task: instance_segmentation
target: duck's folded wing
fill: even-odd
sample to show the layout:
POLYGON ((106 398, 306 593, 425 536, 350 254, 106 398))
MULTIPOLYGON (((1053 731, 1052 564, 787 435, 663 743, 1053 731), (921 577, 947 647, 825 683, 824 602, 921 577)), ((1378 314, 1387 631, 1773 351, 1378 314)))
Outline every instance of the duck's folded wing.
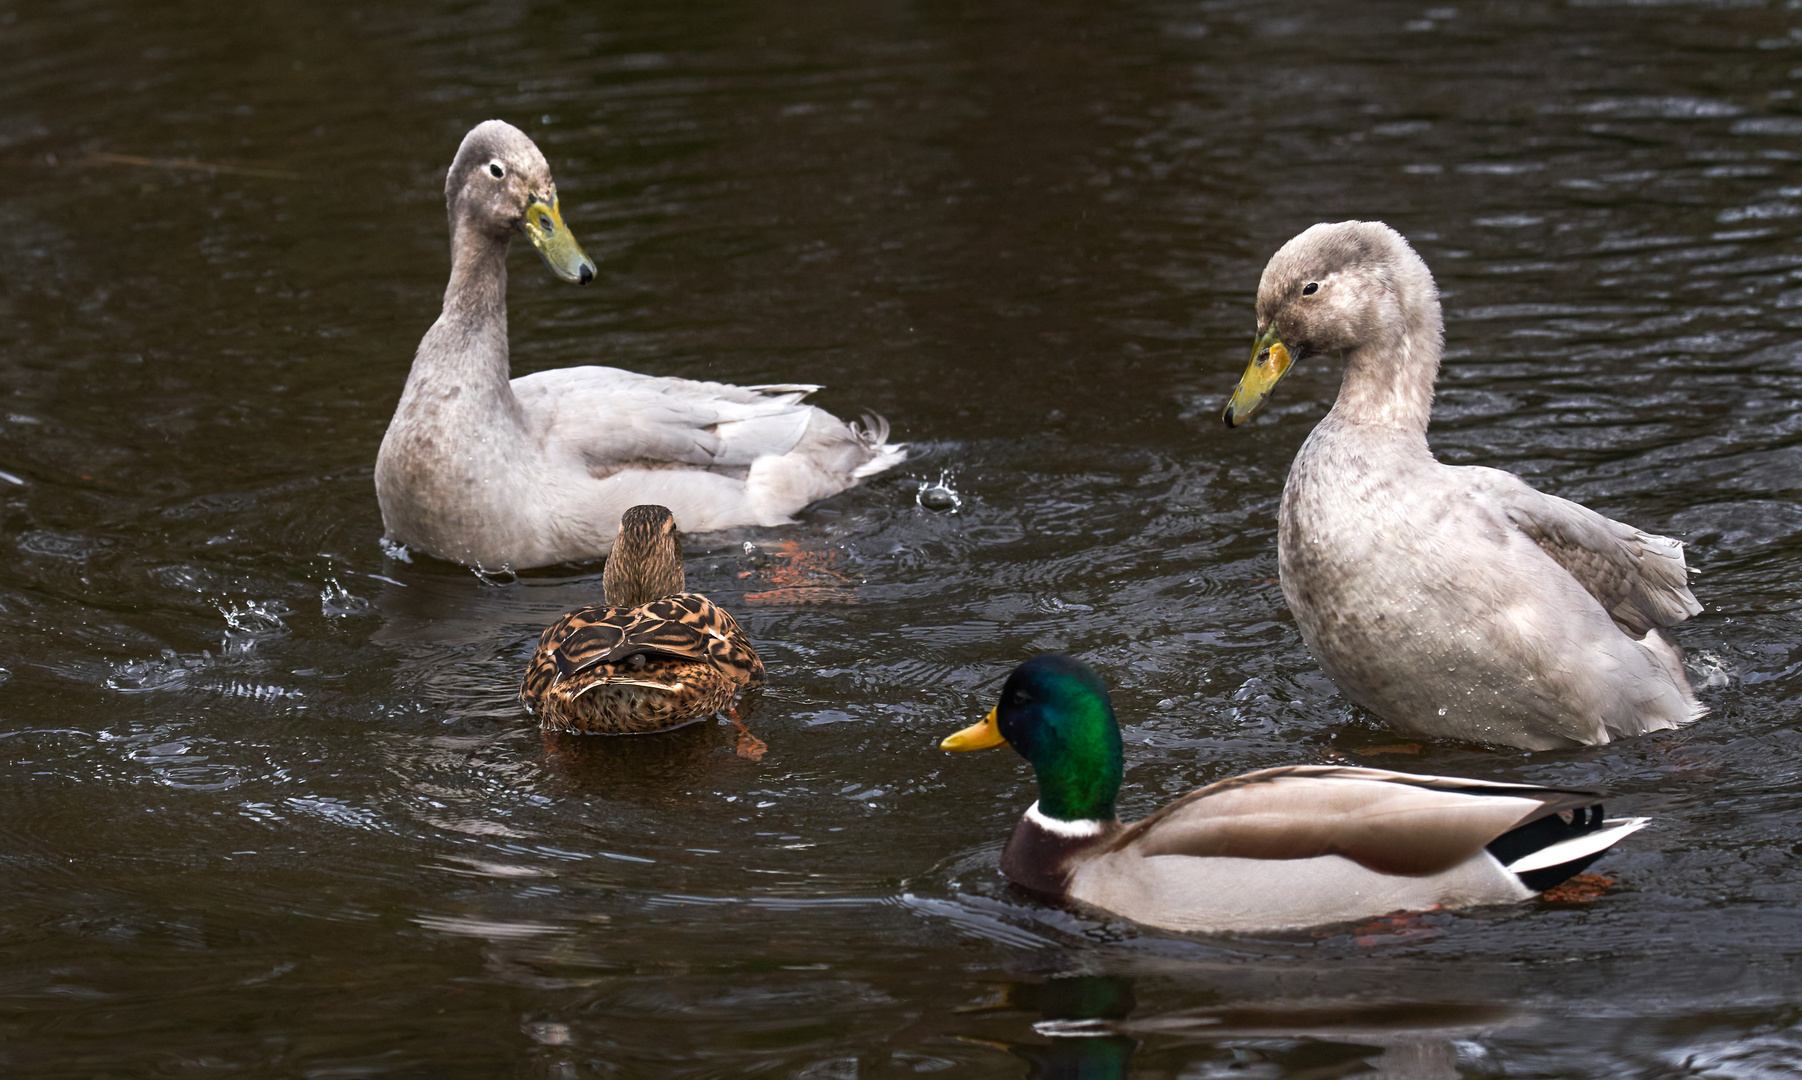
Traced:
POLYGON ((1123 832, 1114 848, 1145 857, 1168 855, 1270 859, 1303 859, 1336 854, 1382 873, 1413 875, 1437 873, 1459 864, 1511 829, 1556 812, 1596 804, 1597 793, 1332 766, 1301 766, 1260 771, 1223 781, 1185 796, 1123 832))
POLYGON ((1497 510, 1583 586, 1626 629, 1640 636, 1652 628, 1673 626, 1703 610, 1687 586, 1687 568, 1680 540, 1649 534, 1570 501, 1540 492, 1510 473, 1475 467, 1471 472, 1480 478, 1479 495, 1495 500, 1497 510))
POLYGON ((635 655, 684 660, 716 660, 730 655, 737 626, 729 615, 698 594, 678 594, 634 608, 590 608, 568 619, 581 618, 549 651, 564 676, 619 663, 635 655))
POLYGON ((582 455, 595 471, 634 465, 674 464, 701 467, 747 467, 761 456, 786 454, 801 441, 816 410, 801 400, 816 387, 798 384, 751 388, 673 378, 657 378, 606 367, 578 367, 549 370, 513 380, 512 389, 526 413, 528 426, 547 443, 560 444, 582 455))
POLYGON ((559 678, 568 677, 598 663, 622 642, 629 619, 614 616, 619 609, 591 608, 571 614, 546 631, 541 643, 541 654, 547 657, 554 666, 559 678))

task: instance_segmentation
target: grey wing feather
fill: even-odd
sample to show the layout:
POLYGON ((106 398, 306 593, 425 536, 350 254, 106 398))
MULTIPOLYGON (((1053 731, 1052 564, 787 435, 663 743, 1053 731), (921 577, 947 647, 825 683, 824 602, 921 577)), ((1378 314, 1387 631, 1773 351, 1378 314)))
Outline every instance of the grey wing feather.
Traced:
POLYGON ((780 383, 776 384, 759 384, 747 386, 742 388, 768 394, 797 394, 803 397, 817 392, 823 388, 820 384, 780 383))
POLYGON ((1300 766, 1259 771, 1208 786, 1172 803, 1122 832, 1113 849, 1144 856, 1176 855, 1300 860, 1336 854, 1383 873, 1414 875, 1437 873, 1460 863, 1509 830, 1552 813, 1596 804, 1598 793, 1333 766, 1300 766))
POLYGON ((1494 498, 1506 519, 1576 579, 1622 627, 1639 637, 1655 627, 1672 627, 1703 610, 1687 585, 1687 569, 1681 541, 1644 532, 1565 499, 1540 492, 1510 474, 1492 469, 1477 469, 1484 481, 1480 490, 1494 498))
POLYGON ((556 369, 514 379, 512 385, 534 432, 549 444, 561 444, 581 454, 596 471, 632 464, 676 464, 703 467, 746 467, 762 456, 786 454, 799 444, 817 410, 801 401, 814 388, 800 384, 753 388, 681 379, 646 376, 618 369, 591 366, 556 369))

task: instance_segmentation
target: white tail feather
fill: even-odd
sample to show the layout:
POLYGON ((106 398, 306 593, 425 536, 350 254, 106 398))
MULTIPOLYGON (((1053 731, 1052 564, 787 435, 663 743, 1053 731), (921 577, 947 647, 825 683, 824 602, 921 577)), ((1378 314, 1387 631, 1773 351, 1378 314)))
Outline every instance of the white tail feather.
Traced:
POLYGON ((797 394, 804 397, 820 390, 822 386, 818 384, 799 384, 785 383, 783 384, 763 384, 746 386, 745 389, 767 394, 797 394))
POLYGON ((1604 828, 1558 842, 1524 856, 1507 866, 1508 871, 1518 874, 1565 864, 1603 851, 1650 822, 1650 818, 1616 819, 1605 823, 1604 828))

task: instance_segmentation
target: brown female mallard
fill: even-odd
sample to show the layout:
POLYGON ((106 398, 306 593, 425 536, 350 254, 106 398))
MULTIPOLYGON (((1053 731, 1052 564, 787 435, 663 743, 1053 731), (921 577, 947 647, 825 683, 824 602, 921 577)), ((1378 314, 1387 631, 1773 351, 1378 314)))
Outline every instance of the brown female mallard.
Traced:
POLYGON ((686 593, 680 542, 672 513, 661 505, 639 505, 626 510, 602 577, 606 606, 585 608, 566 615, 545 630, 521 685, 520 700, 546 730, 610 734, 635 734, 666 730, 727 709, 738 692, 763 680, 763 666, 734 617, 698 594, 686 593))

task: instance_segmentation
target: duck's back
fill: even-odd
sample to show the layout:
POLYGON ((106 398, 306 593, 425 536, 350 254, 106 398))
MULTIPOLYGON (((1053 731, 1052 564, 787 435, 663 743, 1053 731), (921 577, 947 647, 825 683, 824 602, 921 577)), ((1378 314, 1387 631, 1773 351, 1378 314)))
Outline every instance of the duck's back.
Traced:
MULTIPOLYGON (((905 459, 903 448, 887 444, 887 423, 849 424, 802 400, 819 388, 808 384, 753 387, 644 375, 609 367, 585 366, 547 371, 512 380, 546 467, 540 486, 545 517, 584 522, 615 521, 625 507, 651 501, 670 507, 687 532, 787 524, 795 513, 905 459)), ((570 538, 573 547, 593 544, 584 536, 570 538)))
POLYGON ((701 595, 684 592, 635 607, 592 607, 569 613, 546 629, 521 684, 520 699, 545 729, 620 734, 666 730, 725 709, 741 690, 763 682, 763 665, 735 619, 701 595))

